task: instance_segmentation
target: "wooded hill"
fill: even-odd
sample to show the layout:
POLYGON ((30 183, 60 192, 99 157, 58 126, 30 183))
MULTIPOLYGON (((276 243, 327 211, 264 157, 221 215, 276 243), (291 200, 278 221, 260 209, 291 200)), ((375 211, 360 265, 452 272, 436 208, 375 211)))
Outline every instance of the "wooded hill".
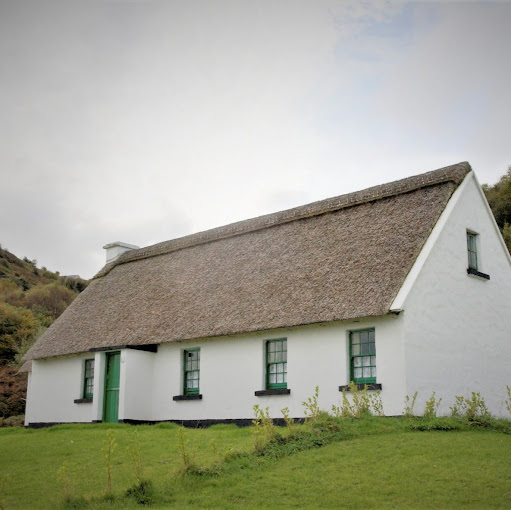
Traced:
POLYGON ((493 186, 483 184, 482 187, 493 213, 508 248, 511 254, 511 166, 509 166, 506 174, 493 186))
POLYGON ((24 410, 26 387, 26 375, 17 375, 24 354, 44 331, 66 308, 81 291, 86 288, 88 282, 79 278, 61 276, 44 268, 38 268, 36 260, 20 259, 6 249, 0 248, 0 418, 21 414, 24 410))

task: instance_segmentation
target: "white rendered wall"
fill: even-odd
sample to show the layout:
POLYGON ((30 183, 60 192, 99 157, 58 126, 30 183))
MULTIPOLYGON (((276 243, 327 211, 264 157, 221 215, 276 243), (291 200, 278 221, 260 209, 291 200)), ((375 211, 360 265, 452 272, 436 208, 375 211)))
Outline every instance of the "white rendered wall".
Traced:
POLYGON ((32 364, 32 371, 29 378, 29 386, 27 394, 27 402, 25 423, 86 422, 92 421, 93 403, 84 403, 76 404, 73 400, 82 398, 83 394, 84 368, 84 360, 94 357, 91 353, 68 358, 54 358, 42 360, 34 360, 32 364))
POLYGON ((481 392, 493 414, 505 415, 507 411, 503 405, 506 395, 506 384, 511 384, 511 265, 497 233, 493 220, 481 195, 476 179, 470 174, 461 188, 459 197, 453 197, 455 203, 417 278, 403 304, 403 335, 405 347, 406 385, 408 395, 419 392, 416 411, 422 413, 425 401, 434 390, 438 396, 443 398, 442 413, 448 413, 456 395, 470 396, 471 391, 481 392), (478 233, 478 252, 479 270, 490 275, 489 281, 468 274, 466 229, 478 233))
POLYGON ((153 384, 153 363, 157 354, 133 349, 121 350, 121 379, 119 401, 119 420, 126 419, 149 421, 152 419, 152 396, 154 391, 153 384))
POLYGON ((253 419, 253 405, 258 404, 263 408, 269 406, 271 417, 282 417, 280 410, 285 407, 289 408, 291 417, 302 417, 304 413, 302 402, 308 397, 313 395, 315 386, 319 385, 319 404, 322 409, 329 410, 333 404, 338 405, 341 397, 338 387, 349 383, 348 331, 375 327, 378 380, 383 386, 382 397, 386 414, 397 414, 401 412, 405 393, 403 365, 403 352, 401 346, 401 320, 399 316, 388 316, 359 322, 299 327, 267 333, 251 334, 189 342, 184 342, 160 345, 158 353, 154 358, 152 420, 253 419), (287 370, 288 386, 292 394, 260 397, 254 395, 255 391, 264 389, 265 373, 264 349, 266 340, 287 337, 288 366, 287 370), (171 397, 183 394, 182 368, 183 350, 200 346, 200 391, 203 400, 175 401, 171 397))
MULTIPOLYGON (((282 417, 280 410, 287 406, 292 417, 304 417, 303 401, 314 393, 315 385, 319 386, 319 404, 322 409, 331 410, 332 405, 338 405, 342 396, 338 387, 349 383, 349 331, 360 329, 375 328, 378 381, 383 385, 382 397, 386 414, 392 415, 401 413, 405 390, 405 379, 401 330, 403 321, 401 316, 391 315, 355 322, 297 327, 278 331, 160 345, 157 353, 126 349, 121 351, 119 409, 119 419, 149 421, 168 420, 253 419, 253 405, 258 404, 263 408, 269 407, 272 418, 282 417), (287 338, 288 364, 288 386, 292 394, 256 397, 253 392, 265 389, 265 344, 268 339, 287 338), (183 393, 183 349, 201 347, 200 374, 200 391, 203 400, 174 401, 172 397, 183 393)), ((75 404, 74 399, 81 398, 84 360, 90 358, 91 353, 73 357, 34 361, 29 383, 26 423, 87 422, 102 420, 105 364, 105 352, 95 353, 95 375, 93 404, 75 404)))

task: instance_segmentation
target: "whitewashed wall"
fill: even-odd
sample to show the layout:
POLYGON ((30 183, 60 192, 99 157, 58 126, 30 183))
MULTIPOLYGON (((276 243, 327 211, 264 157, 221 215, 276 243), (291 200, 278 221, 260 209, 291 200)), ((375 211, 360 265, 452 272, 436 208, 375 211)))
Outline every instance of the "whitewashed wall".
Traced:
POLYGON ((29 388, 27 394, 27 405, 25 419, 25 424, 43 422, 92 422, 92 403, 75 404, 73 400, 82 398, 84 374, 84 360, 95 356, 90 353, 78 356, 65 358, 57 358, 33 361, 29 382, 29 388))
POLYGON ((479 191, 477 182, 471 173, 453 198, 452 209, 437 226, 438 237, 428 254, 425 262, 403 305, 404 334, 407 393, 419 392, 416 409, 422 413, 425 401, 433 391, 443 399, 442 412, 448 413, 456 395, 470 396, 471 391, 481 392, 493 414, 507 415, 504 405, 506 384, 511 384, 511 265, 497 233, 494 222, 479 191), (489 281, 467 274, 467 254, 466 233, 467 229, 478 233, 478 250, 479 270, 490 275, 489 281))
MULTIPOLYGON (((400 414, 405 393, 405 375, 402 369, 403 352, 401 342, 401 316, 390 316, 354 322, 291 328, 277 331, 159 345, 158 354, 127 349, 121 352, 119 420, 194 420, 217 419, 253 419, 253 405, 268 406, 272 417, 282 417, 280 410, 288 406, 292 417, 302 417, 304 413, 302 402, 313 394, 316 384, 320 390, 319 405, 326 410, 340 403, 341 395, 337 387, 349 383, 348 332, 356 329, 375 328, 378 380, 383 386, 382 396, 386 414, 400 414), (287 337, 288 363, 288 387, 291 391, 290 395, 256 397, 253 392, 264 389, 265 373, 264 349, 266 340, 287 337), (173 396, 183 394, 182 368, 183 350, 192 347, 201 347, 200 376, 200 392, 203 400, 174 401, 173 396)), ((62 359, 35 361, 30 383, 27 423, 42 422, 75 422, 101 420, 105 364, 105 353, 95 353, 94 404, 74 404, 72 400, 79 398, 83 381, 83 360, 90 357, 86 355, 62 359)))
POLYGON ((291 416, 300 417, 304 415, 302 402, 314 393, 314 389, 317 384, 320 390, 319 404, 323 409, 330 410, 333 404, 338 405, 341 395, 337 387, 349 383, 348 334, 350 330, 375 327, 378 377, 378 381, 384 385, 382 395, 386 412, 390 414, 400 414, 405 393, 404 389, 403 352, 401 346, 400 319, 397 315, 354 323, 319 325, 291 328, 278 331, 160 345, 158 354, 154 355, 152 405, 152 420, 244 419, 253 417, 253 405, 258 404, 264 408, 268 406, 273 417, 281 417, 280 409, 289 407, 291 416), (264 349, 266 340, 274 339, 287 337, 288 365, 287 379, 291 394, 259 397, 254 396, 255 391, 264 389, 265 373, 264 349), (200 375, 200 391, 203 400, 174 401, 172 397, 183 393, 182 368, 183 350, 199 346, 201 350, 200 375))
POLYGON ((120 382, 119 409, 119 420, 126 419, 148 421, 152 420, 152 401, 155 385, 153 381, 153 367, 154 361, 158 355, 154 353, 131 349, 121 351, 120 382))

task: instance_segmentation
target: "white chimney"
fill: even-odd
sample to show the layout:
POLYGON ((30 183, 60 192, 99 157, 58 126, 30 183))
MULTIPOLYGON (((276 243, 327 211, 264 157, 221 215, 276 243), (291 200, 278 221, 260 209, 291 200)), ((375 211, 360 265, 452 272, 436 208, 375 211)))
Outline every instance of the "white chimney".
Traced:
POLYGON ((103 247, 106 251, 106 263, 112 262, 118 258, 122 254, 130 250, 139 249, 139 246, 117 241, 106 245, 103 247))

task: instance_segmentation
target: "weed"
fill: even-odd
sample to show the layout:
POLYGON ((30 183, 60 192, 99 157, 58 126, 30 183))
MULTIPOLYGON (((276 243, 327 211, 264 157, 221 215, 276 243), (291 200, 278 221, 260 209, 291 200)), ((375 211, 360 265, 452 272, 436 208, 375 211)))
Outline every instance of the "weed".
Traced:
POLYGON ((141 449, 139 433, 135 427, 133 434, 132 440, 128 446, 128 455, 130 459, 135 477, 137 483, 140 484, 143 482, 144 478, 143 466, 141 456, 141 449))
POLYGON ((455 403, 451 408, 451 416, 460 419, 476 424, 487 425, 491 419, 491 415, 486 406, 485 401, 479 392, 472 392, 470 398, 459 396, 455 396, 455 403))
POLYGON ((75 497, 77 480, 76 478, 76 474, 67 461, 64 461, 60 468, 58 469, 57 474, 57 480, 61 486, 62 498, 65 505, 69 505, 73 501, 75 497))
POLYGON ((185 436, 185 428, 181 426, 178 430, 178 450, 182 463, 182 471, 185 473, 190 473, 196 471, 195 458, 195 451, 189 449, 189 440, 185 436))
POLYGON ((442 398, 436 399, 435 394, 435 392, 433 392, 430 398, 426 403, 425 408, 423 415, 424 418, 429 419, 435 418, 437 416, 437 412, 439 407, 442 400, 442 398))
POLYGON ((414 413, 414 407, 418 392, 416 391, 411 398, 407 395, 406 394, 405 401, 405 406, 403 415, 406 417, 411 418, 415 416, 414 413))
POLYGON ((386 415, 384 413, 383 404, 381 398, 381 392, 382 391, 378 390, 372 395, 370 405, 371 403, 372 414, 382 417, 386 415))
POLYGON ((254 449, 257 452, 262 452, 266 444, 276 436, 276 430, 272 420, 269 415, 269 409, 268 407, 263 411, 257 403, 253 408, 255 414, 255 418, 253 421, 254 449))
POLYGON ((316 386, 314 394, 312 397, 308 397, 306 401, 302 402, 304 409, 304 414, 307 422, 316 419, 319 415, 320 411, 318 403, 319 391, 319 386, 316 386))
POLYGON ((506 400, 505 401, 506 408, 511 416, 511 388, 507 385, 506 384, 507 396, 508 396, 506 400))
POLYGON ((281 410, 281 412, 289 434, 290 436, 293 435, 295 430, 294 425, 294 421, 293 419, 289 417, 289 409, 290 408, 286 407, 281 410))
POLYGON ((149 480, 140 480, 126 491, 126 496, 135 500, 138 505, 150 504, 153 502, 155 494, 154 488, 152 482, 149 480))
POLYGON ((112 456, 117 444, 114 431, 112 429, 108 429, 108 436, 104 443, 103 450, 104 455, 106 463, 106 482, 105 497, 112 495, 112 484, 111 480, 112 468, 112 456))

